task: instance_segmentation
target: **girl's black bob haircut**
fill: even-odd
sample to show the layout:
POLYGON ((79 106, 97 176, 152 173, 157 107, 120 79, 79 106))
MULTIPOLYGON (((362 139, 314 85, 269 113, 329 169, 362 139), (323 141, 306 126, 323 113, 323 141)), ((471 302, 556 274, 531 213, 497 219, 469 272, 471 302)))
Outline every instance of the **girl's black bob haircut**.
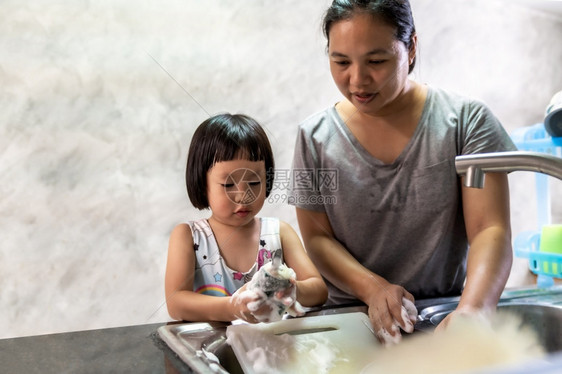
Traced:
POLYGON ((218 162, 228 161, 242 157, 251 161, 264 161, 266 173, 266 198, 271 193, 274 177, 274 159, 270 143, 264 129, 252 118, 246 115, 225 113, 213 116, 203 122, 196 130, 192 138, 188 154, 186 170, 186 185, 189 198, 194 207, 200 210, 209 208, 207 192, 207 172, 218 162))

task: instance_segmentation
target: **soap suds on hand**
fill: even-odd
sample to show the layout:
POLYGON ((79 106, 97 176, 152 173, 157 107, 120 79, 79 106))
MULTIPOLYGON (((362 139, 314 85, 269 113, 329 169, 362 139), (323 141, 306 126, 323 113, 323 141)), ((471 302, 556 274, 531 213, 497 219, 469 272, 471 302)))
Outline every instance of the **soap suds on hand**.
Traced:
POLYGON ((394 320, 394 323, 392 327, 392 331, 393 335, 384 328, 379 329, 376 334, 377 336, 383 343, 387 347, 395 345, 401 342, 402 338, 400 327, 407 333, 412 333, 414 330, 414 325, 417 319, 418 312, 413 302, 403 297, 402 300, 402 305, 401 316, 405 324, 401 323, 401 321, 394 320))
POLYGON ((296 301, 296 288, 290 283, 296 280, 296 272, 282 263, 282 250, 276 250, 271 261, 260 268, 248 283, 246 292, 253 292, 253 295, 258 296, 259 300, 248 304, 248 308, 253 312, 261 308, 264 304, 270 307, 270 314, 253 314, 256 319, 261 322, 270 322, 279 321, 286 312, 293 316, 303 316, 304 310, 298 301, 296 301), (286 290, 290 290, 289 294, 278 297, 277 292, 286 290))

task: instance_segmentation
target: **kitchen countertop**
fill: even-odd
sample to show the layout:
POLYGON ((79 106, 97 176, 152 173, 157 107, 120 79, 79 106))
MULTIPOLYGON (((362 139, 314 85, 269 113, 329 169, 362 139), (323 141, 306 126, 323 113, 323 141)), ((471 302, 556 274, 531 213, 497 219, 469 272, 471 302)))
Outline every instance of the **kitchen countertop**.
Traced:
POLYGON ((4 373, 192 373, 189 367, 179 359, 176 354, 157 336, 157 329, 167 323, 141 325, 35 336, 4 339, 0 340, 0 371, 4 373))

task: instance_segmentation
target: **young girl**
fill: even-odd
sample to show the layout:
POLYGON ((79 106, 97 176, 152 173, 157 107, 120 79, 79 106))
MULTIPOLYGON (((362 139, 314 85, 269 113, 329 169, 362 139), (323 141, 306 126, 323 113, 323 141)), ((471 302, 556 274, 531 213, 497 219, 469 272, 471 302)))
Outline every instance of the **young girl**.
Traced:
POLYGON ((256 218, 271 190, 274 176, 274 162, 271 147, 266 134, 256 121, 245 115, 222 114, 209 118, 200 125, 193 136, 189 151, 186 170, 187 191, 192 204, 199 209, 211 209, 210 218, 177 225, 171 233, 165 280, 165 288, 168 311, 171 317, 178 320, 199 321, 231 321, 238 318, 253 323, 257 322, 256 316, 270 314, 266 306, 252 312, 248 307, 248 303, 259 303, 259 295, 245 292, 245 285, 262 266, 270 261, 275 250, 282 248, 284 262, 295 271, 297 280, 285 294, 294 294, 296 289, 296 299, 304 306, 322 305, 327 297, 327 288, 318 272, 306 253, 295 231, 286 223, 274 218, 256 218))

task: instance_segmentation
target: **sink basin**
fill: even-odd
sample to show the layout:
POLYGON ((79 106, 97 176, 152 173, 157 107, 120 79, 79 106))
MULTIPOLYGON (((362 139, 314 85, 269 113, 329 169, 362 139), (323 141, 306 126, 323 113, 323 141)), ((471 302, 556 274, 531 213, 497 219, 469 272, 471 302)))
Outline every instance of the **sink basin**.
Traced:
MULTIPOLYGON (((498 304, 498 312, 506 312, 511 313, 520 317, 523 325, 529 326, 536 332, 539 341, 548 353, 558 352, 562 351, 562 305, 553 305, 526 303, 509 302, 498 304)), ((456 308, 456 303, 448 303, 422 309, 420 315, 423 319, 430 322, 433 326, 437 326, 448 314, 456 308)))
MULTIPOLYGON (((161 339, 196 373, 244 373, 231 346, 226 341, 226 329, 231 324, 215 322, 204 322, 200 323, 175 323, 162 326, 157 330, 161 339)), ((536 331, 539 341, 550 354, 562 363, 562 287, 554 287, 550 289, 521 289, 505 292, 498 306, 498 310, 509 312, 520 316, 523 324, 527 325, 536 331)), ((415 326, 414 334, 432 331, 448 314, 456 308, 458 301, 458 297, 419 300, 416 304, 419 311, 419 321, 415 326)), ((367 313, 367 308, 363 305, 356 305, 314 309, 307 312, 307 316, 326 316, 347 313, 360 312, 367 313)))
POLYGON ((243 371, 231 347, 226 341, 226 329, 229 324, 223 323, 210 323, 185 323, 162 326, 158 329, 158 333, 161 338, 183 361, 189 365, 194 372, 199 373, 220 373, 243 374, 243 371))
MULTIPOLYGON (((324 359, 314 359, 314 354, 322 354, 327 346, 335 349, 335 355, 327 357, 333 360, 332 372, 355 372, 357 366, 362 367, 370 362, 371 352, 380 346, 372 332, 368 318, 360 308, 339 308, 335 314, 332 310, 325 312, 313 312, 302 318, 290 319, 265 325, 244 325, 232 326, 232 332, 237 331, 238 335, 231 345, 227 343, 226 331, 229 324, 221 323, 185 323, 162 326, 158 329, 159 337, 196 373, 242 373, 245 366, 249 371, 251 366, 244 358, 240 363, 235 353, 246 352, 248 342, 244 339, 247 333, 260 332, 272 337, 283 334, 294 335, 296 344, 302 347, 314 348, 308 353, 312 356, 302 362, 295 358, 287 365, 324 364, 324 359)), ((286 372, 295 372, 293 368, 286 372)))

